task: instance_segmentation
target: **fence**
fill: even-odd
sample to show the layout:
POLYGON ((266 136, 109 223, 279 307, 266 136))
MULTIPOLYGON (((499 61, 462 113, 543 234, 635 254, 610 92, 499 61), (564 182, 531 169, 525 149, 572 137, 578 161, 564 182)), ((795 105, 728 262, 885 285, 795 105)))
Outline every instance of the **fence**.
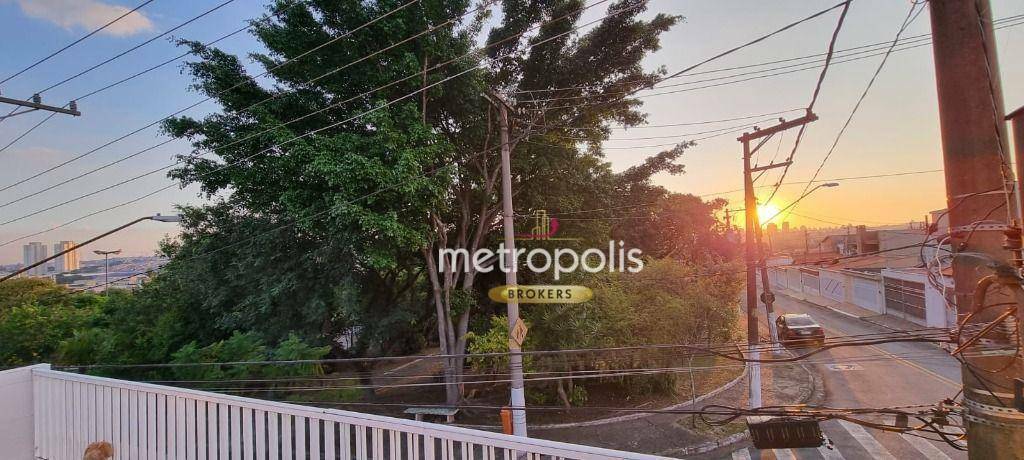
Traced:
POLYGON ((118 459, 216 459, 335 460, 344 459, 509 460, 519 457, 533 460, 562 459, 661 459, 652 456, 360 413, 311 407, 55 371, 43 365, 0 372, 0 410, 0 445, 4 445, 4 459, 79 460, 88 444, 102 439, 113 443, 118 459), (23 411, 11 416, 12 408, 19 408, 23 411))
MULTIPOLYGON (((949 299, 944 299, 941 289, 936 288, 925 282, 926 276, 921 269, 883 269, 876 273, 854 270, 799 267, 771 267, 769 271, 769 277, 776 288, 786 289, 827 299, 834 302, 846 302, 880 314, 890 314, 920 325, 935 327, 953 327, 956 323, 956 310, 949 299)), ((952 291, 952 281, 943 277, 947 290, 952 291)))

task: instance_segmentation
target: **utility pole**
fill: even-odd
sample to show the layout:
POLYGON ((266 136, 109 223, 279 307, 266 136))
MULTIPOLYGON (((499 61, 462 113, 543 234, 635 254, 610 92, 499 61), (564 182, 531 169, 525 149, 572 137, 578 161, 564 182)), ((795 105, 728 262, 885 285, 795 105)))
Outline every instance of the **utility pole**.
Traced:
MULTIPOLYGON (((517 266, 515 254, 514 212, 512 196, 510 156, 511 152, 507 102, 500 96, 493 93, 499 113, 501 152, 501 175, 503 228, 505 249, 511 257, 506 258, 509 265, 505 271, 506 285, 510 287, 517 286, 517 266)), ((509 340, 510 354, 509 359, 511 383, 510 406, 512 414, 513 435, 526 437, 527 433, 522 355, 518 345, 514 340, 509 340)), ((519 307, 517 299, 510 297, 507 302, 507 312, 510 335, 519 320, 519 307)))
MULTIPOLYGON (((987 324, 1000 315, 1004 309, 984 307, 1015 300, 1004 293, 1011 291, 1017 293, 1017 326, 1020 331, 1022 314, 1020 268, 1019 251, 1007 250, 1019 248, 1020 234, 1016 200, 1012 197, 1013 179, 1009 157, 1002 95, 989 0, 931 0, 929 4, 950 232, 953 251, 954 292, 959 315, 975 312, 967 326, 987 324), (999 286, 986 299, 984 294, 992 284, 999 286)), ((1024 413, 1014 409, 1014 379, 1024 378, 1024 369, 1017 354, 978 356, 964 356, 962 369, 968 456, 971 460, 1019 458, 1024 449, 1024 413)), ((989 334, 984 337, 992 348, 1020 346, 1017 340, 1004 334, 989 334)))
POLYGON ((76 101, 70 101, 66 107, 59 107, 42 104, 42 100, 40 94, 35 94, 28 100, 19 100, 0 96, 0 103, 15 105, 16 106, 11 112, 6 115, 0 115, 0 122, 11 117, 39 110, 68 114, 74 116, 80 116, 81 114, 77 109, 77 105, 76 101), (24 107, 24 110, 18 111, 18 107, 24 107))
POLYGON ((754 190, 752 174, 756 172, 786 166, 792 162, 788 161, 756 167, 751 167, 751 156, 775 134, 794 127, 798 127, 816 120, 817 116, 808 111, 807 115, 791 121, 780 120, 780 124, 764 129, 757 129, 752 133, 745 133, 737 139, 743 144, 744 187, 745 197, 745 222, 746 300, 747 314, 748 358, 754 360, 750 363, 749 394, 749 404, 752 409, 763 406, 761 391, 761 380, 759 344, 759 335, 757 313, 758 296, 757 289, 757 274, 759 266, 762 272, 763 292, 761 299, 765 304, 769 326, 773 341, 777 343, 777 334, 775 330, 773 307, 774 296, 771 292, 761 245, 762 234, 757 213, 757 200, 754 190), (759 140, 758 144, 751 149, 751 141, 759 140))

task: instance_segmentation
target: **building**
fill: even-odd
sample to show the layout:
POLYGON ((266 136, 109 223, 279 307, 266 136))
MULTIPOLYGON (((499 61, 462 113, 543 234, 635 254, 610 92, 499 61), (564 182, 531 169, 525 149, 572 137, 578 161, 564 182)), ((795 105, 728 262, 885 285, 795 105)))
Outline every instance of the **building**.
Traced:
POLYGON ((869 230, 863 224, 850 230, 845 234, 838 234, 830 235, 821 240, 819 246, 822 254, 834 254, 838 257, 849 257, 858 255, 871 256, 878 255, 875 268, 907 268, 920 266, 927 254, 922 255, 922 245, 928 237, 924 228, 888 229, 869 230))
MULTIPOLYGON (((51 262, 55 273, 63 273, 79 269, 80 267, 79 254, 77 250, 63 255, 55 259, 51 262)), ((71 241, 62 241, 53 245, 54 254, 56 254, 69 249, 75 246, 75 242, 71 241)))
MULTIPOLYGON (((23 262, 26 267, 42 260, 48 257, 47 247, 44 243, 38 242, 31 242, 23 246, 23 262)), ((28 276, 46 276, 48 272, 45 264, 33 268, 25 273, 28 276)))

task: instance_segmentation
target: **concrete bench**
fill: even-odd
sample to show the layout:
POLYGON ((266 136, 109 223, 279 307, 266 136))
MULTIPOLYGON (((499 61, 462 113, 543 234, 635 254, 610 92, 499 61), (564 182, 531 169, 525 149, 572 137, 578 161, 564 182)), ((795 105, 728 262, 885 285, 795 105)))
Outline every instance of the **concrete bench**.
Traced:
POLYGON ((429 407, 410 407, 405 410, 404 413, 414 415, 416 421, 423 421, 425 416, 440 417, 445 417, 446 423, 453 423, 455 415, 459 412, 459 408, 429 407))

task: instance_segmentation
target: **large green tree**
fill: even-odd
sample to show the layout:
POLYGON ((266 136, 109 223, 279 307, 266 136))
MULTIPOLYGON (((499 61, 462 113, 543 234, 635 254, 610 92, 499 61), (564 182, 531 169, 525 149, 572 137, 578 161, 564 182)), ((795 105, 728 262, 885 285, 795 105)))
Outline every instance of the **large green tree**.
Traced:
MULTIPOLYGON (((498 222, 498 119, 491 94, 504 96, 510 106, 515 198, 519 209, 576 208, 630 199, 629 191, 659 171, 673 172, 682 148, 662 153, 643 174, 613 175, 599 150, 611 123, 642 124, 641 102, 628 94, 655 82, 662 70, 644 71, 641 59, 659 47, 659 36, 679 19, 660 14, 641 21, 645 0, 607 2, 606 16, 590 25, 581 20, 587 8, 583 0, 504 0, 495 5, 473 5, 467 0, 421 0, 409 6, 397 0, 314 0, 271 5, 280 17, 255 25, 256 35, 268 51, 250 56, 269 72, 259 79, 249 73, 238 56, 186 41, 201 59, 188 65, 197 90, 215 98, 222 111, 202 118, 178 117, 164 124, 168 134, 190 140, 194 149, 171 175, 185 184, 197 183, 213 204, 188 208, 181 241, 166 248, 173 260, 162 276, 177 278, 188 294, 188 304, 224 339, 232 330, 257 330, 274 340, 294 331, 331 340, 351 326, 360 331, 359 353, 384 352, 412 332, 422 331, 429 304, 442 353, 464 354, 472 314, 483 307, 478 273, 453 267, 438 272, 436 256, 441 248, 474 250, 493 243, 498 222), (497 21, 487 19, 492 10, 501 15, 497 21)), ((458 399, 462 359, 446 362, 449 402, 458 399)))

